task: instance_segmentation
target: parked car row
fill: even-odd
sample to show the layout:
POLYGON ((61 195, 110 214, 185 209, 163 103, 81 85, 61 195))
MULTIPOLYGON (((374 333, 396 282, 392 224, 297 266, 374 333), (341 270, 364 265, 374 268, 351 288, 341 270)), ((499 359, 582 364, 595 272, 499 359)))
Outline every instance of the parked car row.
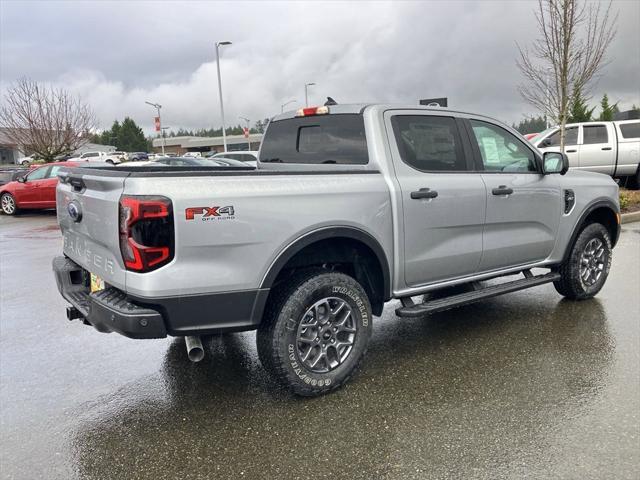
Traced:
MULTIPOLYGON (((57 162, 68 161, 96 161, 116 164, 128 161, 133 161, 148 160, 148 154, 145 152, 134 152, 130 153, 122 151, 114 151, 110 152, 98 151, 88 151, 78 155, 57 155, 54 160, 57 162)), ((19 158, 14 161, 17 165, 28 166, 41 159, 36 154, 31 154, 31 155, 19 158)))
POLYGON ((13 215, 22 209, 50 209, 55 208, 55 192, 58 181, 57 175, 61 167, 69 166, 96 167, 100 166, 104 167, 107 162, 117 167, 121 165, 140 167, 221 167, 251 170, 252 166, 239 160, 224 158, 170 157, 156 156, 153 160, 127 161, 114 161, 123 157, 118 155, 125 152, 113 152, 109 155, 86 155, 63 162, 51 163, 29 169, 14 170, 0 173, 0 208, 5 215, 13 215))

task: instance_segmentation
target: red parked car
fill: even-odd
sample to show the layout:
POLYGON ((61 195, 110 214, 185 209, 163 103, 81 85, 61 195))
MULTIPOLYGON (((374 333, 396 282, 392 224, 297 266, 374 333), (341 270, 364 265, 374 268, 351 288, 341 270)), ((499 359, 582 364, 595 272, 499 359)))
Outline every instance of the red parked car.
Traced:
POLYGON ((58 180, 57 173, 60 168, 64 166, 73 166, 77 164, 73 162, 60 162, 53 164, 48 164, 35 168, 19 179, 0 186, 0 205, 2 212, 8 215, 14 215, 19 209, 48 209, 55 208, 56 204, 55 194, 58 180))

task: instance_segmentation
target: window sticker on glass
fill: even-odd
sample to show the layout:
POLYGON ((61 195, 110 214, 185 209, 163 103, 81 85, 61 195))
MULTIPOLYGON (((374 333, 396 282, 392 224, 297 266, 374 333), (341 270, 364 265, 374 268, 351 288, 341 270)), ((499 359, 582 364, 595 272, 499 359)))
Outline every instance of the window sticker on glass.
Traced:
POLYGON ((495 138, 491 137, 481 137, 481 142, 484 153, 485 164, 500 164, 500 157, 497 144, 495 138))

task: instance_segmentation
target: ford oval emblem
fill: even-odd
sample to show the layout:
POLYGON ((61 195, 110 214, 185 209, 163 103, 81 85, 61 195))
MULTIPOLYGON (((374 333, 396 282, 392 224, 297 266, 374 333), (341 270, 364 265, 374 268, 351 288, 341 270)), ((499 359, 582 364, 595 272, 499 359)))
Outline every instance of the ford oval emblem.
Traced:
POLYGON ((79 203, 75 201, 73 201, 69 203, 67 208, 69 215, 74 222, 80 222, 82 218, 82 211, 79 203))

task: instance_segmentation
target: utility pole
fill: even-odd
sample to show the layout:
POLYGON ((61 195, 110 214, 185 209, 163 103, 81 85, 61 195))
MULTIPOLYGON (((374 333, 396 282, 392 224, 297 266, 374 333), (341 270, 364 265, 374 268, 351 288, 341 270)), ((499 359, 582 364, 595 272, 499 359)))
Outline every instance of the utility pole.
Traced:
MULTIPOLYGON (((163 106, 157 103, 153 103, 148 101, 145 101, 145 103, 157 109, 157 114, 159 122, 160 131, 162 131, 161 115, 160 111, 162 107, 163 106)), ((165 145, 164 138, 163 136, 162 150, 162 154, 164 157, 165 153, 165 145)))
POLYGON ((220 46, 229 45, 233 43, 229 41, 224 41, 215 43, 216 57, 217 73, 218 79, 219 95, 221 114, 222 125, 223 141, 224 152, 228 151, 227 150, 226 135, 226 130, 224 114, 223 100, 221 80, 220 65, 220 61, 219 52, 220 46))

